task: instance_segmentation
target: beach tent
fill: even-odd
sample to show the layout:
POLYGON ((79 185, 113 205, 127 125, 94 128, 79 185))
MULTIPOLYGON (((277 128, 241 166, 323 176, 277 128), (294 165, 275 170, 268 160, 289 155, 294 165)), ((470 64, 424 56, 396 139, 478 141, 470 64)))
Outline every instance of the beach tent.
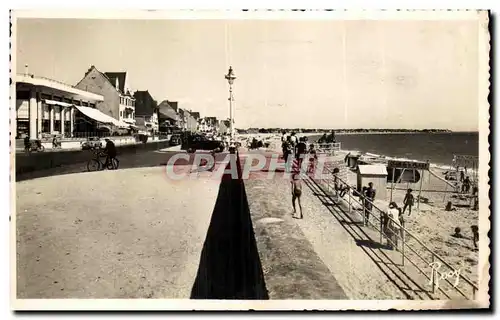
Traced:
POLYGON ((357 176, 357 190, 361 191, 363 186, 368 186, 368 182, 372 182, 377 194, 376 195, 376 199, 380 199, 385 201, 387 196, 387 169, 386 165, 382 164, 375 164, 371 165, 358 165, 357 176))

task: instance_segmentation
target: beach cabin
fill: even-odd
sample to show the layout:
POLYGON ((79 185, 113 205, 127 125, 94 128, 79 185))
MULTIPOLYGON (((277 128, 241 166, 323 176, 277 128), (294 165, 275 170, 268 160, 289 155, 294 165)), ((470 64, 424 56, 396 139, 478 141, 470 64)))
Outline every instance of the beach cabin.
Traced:
POLYGON ((359 159, 361 155, 358 153, 350 153, 346 155, 345 160, 347 167, 354 169, 355 169, 358 164, 358 159, 359 159))
POLYGON ((374 164, 372 165, 358 165, 357 176, 357 190, 361 191, 364 186, 368 186, 368 182, 372 182, 374 187, 376 190, 376 199, 386 200, 387 196, 387 169, 386 165, 380 164, 374 164))

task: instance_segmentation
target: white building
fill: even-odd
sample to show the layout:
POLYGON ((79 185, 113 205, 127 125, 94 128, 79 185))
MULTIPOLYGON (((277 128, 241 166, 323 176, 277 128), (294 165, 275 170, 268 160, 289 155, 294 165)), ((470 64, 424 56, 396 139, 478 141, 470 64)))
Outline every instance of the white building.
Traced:
POLYGON ((97 122, 106 123, 114 123, 110 118, 95 109, 96 105, 104 100, 103 96, 73 87, 73 86, 54 80, 27 74, 18 74, 15 79, 16 109, 11 111, 16 114, 11 118, 15 119, 12 132, 14 132, 17 138, 21 138, 28 134, 33 139, 44 134, 59 134, 69 137, 73 136, 76 130, 76 123, 80 116, 89 117, 97 122))

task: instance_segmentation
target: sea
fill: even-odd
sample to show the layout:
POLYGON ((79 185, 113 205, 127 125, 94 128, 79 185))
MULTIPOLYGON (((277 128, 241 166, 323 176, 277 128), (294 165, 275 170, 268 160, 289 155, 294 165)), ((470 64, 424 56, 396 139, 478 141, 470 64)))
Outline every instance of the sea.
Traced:
MULTIPOLYGON (((433 164, 441 166, 445 166, 452 165, 453 155, 465 155, 478 156, 479 150, 479 132, 453 132, 451 133, 406 133, 362 134, 352 134, 336 135, 337 142, 341 142, 341 148, 344 150, 350 150, 363 152, 367 152, 379 155, 425 161, 429 160, 433 164)), ((309 137, 309 142, 316 141, 321 135, 309 137)))

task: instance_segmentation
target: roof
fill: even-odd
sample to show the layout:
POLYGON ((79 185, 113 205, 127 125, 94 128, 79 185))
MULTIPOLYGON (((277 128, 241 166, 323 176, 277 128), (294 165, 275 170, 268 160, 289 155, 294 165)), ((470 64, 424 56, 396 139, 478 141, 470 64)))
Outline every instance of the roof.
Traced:
POLYGON ((179 119, 178 115, 174 108, 171 106, 167 100, 163 100, 158 106, 159 114, 160 117, 171 119, 175 121, 178 121, 179 119))
POLYGON ((137 91, 134 93, 134 97, 136 101, 135 108, 135 114, 138 115, 152 115, 155 111, 157 108, 157 104, 156 102, 151 95, 148 90, 144 90, 146 91, 137 91))
POLYGON ((197 121, 200 117, 200 112, 192 112, 191 114, 197 121))
POLYGON ((51 79, 42 77, 37 77, 33 75, 29 75, 17 74, 15 80, 16 84, 23 83, 35 86, 40 86, 53 89, 74 95, 75 98, 79 99, 83 99, 91 101, 104 101, 104 96, 87 91, 86 91, 74 86, 69 85, 56 80, 51 79))
POLYGON ((358 172, 362 175, 372 175, 387 176, 387 169, 385 165, 358 165, 358 172))
POLYGON ((177 112, 178 110, 178 102, 176 101, 170 101, 166 100, 168 103, 174 110, 175 111, 177 112))
POLYGON ((104 74, 110 81, 113 85, 114 87, 116 83, 116 79, 118 79, 119 83, 119 88, 118 88, 123 94, 127 94, 127 92, 125 92, 125 87, 126 72, 105 72, 104 74))

